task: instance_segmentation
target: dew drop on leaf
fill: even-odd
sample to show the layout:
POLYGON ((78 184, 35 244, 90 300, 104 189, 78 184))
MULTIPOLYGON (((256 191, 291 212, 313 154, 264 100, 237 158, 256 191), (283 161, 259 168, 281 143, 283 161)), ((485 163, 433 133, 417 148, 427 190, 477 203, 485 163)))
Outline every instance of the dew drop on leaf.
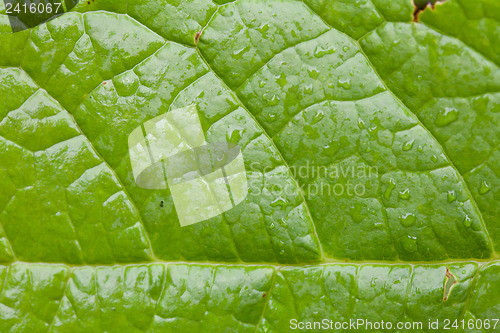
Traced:
POLYGON ((453 190, 449 190, 451 191, 448 191, 447 195, 447 199, 448 203, 452 203, 453 202, 456 200, 455 191, 453 190))
POLYGON ((316 124, 317 123, 323 119, 324 117, 324 112, 322 111, 317 111, 317 112, 313 117, 311 124, 312 125, 316 124))
POLYGON ((472 225, 472 221, 470 217, 467 215, 466 215, 464 220, 464 224, 466 227, 470 227, 472 225))
POLYGON ((265 24, 261 24, 256 30, 258 30, 265 38, 266 36, 266 34, 269 29, 269 24, 267 23, 263 23, 265 24))
POLYGON ((406 213, 400 217, 400 222, 404 227, 408 227, 413 225, 414 223, 415 225, 416 218, 415 214, 411 213, 406 213))
POLYGON ((481 185, 479 191, 480 194, 485 194, 490 191, 491 188, 488 183, 484 180, 482 180, 481 185))
POLYGON ((447 107, 445 108, 439 112, 435 120, 435 125, 438 127, 444 127, 457 120, 458 116, 458 112, 455 108, 451 108, 447 107))
POLYGON ((394 189, 395 185, 395 181, 391 178, 389 181, 388 187, 386 189, 384 193, 384 198, 387 200, 389 200, 390 197, 393 189, 394 189))
POLYGON ((359 118, 358 121, 358 127, 362 130, 366 128, 365 124, 361 118, 359 118))
POLYGON ((314 55, 316 58, 320 58, 327 54, 331 54, 335 53, 335 49, 333 48, 329 48, 322 45, 319 45, 315 48, 314 55))
POLYGON ((418 247, 417 244, 416 237, 408 235, 407 238, 403 238, 402 243, 404 249, 409 252, 417 252, 418 247))
POLYGON ((312 68, 308 69, 308 71, 309 76, 313 79, 315 79, 319 76, 320 72, 315 68, 312 68))
POLYGON ((405 190, 399 192, 399 196, 401 199, 408 200, 410 196, 410 191, 409 189, 405 189, 405 190))
POLYGON ((265 99, 265 104, 268 106, 273 106, 278 104, 279 102, 279 97, 274 94, 271 94, 267 93, 263 95, 264 101, 265 99))
POLYGON ((240 59, 249 48, 249 46, 247 46, 243 48, 235 51, 231 53, 231 56, 236 59, 240 59))
POLYGON ((407 141, 407 142, 403 144, 402 150, 404 151, 408 151, 412 149, 413 145, 415 140, 413 139, 409 141, 407 141))
POLYGON ((236 143, 240 142, 241 138, 242 138, 243 128, 238 127, 236 128, 229 128, 227 132, 226 133, 226 141, 236 143))
POLYGON ((279 197, 275 199, 270 203, 271 208, 272 207, 283 206, 286 206, 286 200, 284 198, 280 197, 279 197))
POLYGON ((339 79, 338 82, 339 86, 340 86, 346 90, 349 90, 351 87, 351 83, 349 79, 339 79))
POLYGON ((288 81, 286 79, 286 75, 283 73, 282 73, 278 76, 276 76, 276 81, 280 86, 281 87, 283 88, 286 84, 288 81))

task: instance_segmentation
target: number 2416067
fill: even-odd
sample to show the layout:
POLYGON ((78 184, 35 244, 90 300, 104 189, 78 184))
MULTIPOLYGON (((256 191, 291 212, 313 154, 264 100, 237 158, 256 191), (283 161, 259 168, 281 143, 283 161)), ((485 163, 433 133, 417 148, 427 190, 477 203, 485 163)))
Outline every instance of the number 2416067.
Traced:
POLYGON ((62 3, 44 3, 40 2, 40 3, 21 4, 19 3, 15 4, 9 3, 6 4, 6 14, 25 13, 34 13, 32 14, 39 13, 57 13, 61 7, 62 3))
POLYGON ((449 319, 444 319, 444 329, 456 329, 460 328, 464 329, 468 328, 469 329, 483 329, 488 330, 492 329, 492 330, 496 329, 499 319, 483 319, 456 320, 452 321, 449 319))

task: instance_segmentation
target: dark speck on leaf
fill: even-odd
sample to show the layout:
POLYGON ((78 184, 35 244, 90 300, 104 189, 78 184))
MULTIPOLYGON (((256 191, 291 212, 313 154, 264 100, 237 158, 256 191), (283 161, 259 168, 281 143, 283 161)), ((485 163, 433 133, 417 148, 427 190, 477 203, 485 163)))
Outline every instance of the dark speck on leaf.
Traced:
POLYGON ((90 1, 88 1, 87 4, 90 4, 90 1))
POLYGON ((114 307, 111 309, 114 311, 116 311, 116 308, 114 307))
POLYGON ((266 297, 266 293, 265 292, 262 296, 262 298, 265 298, 266 297))
POLYGON ((200 31, 196 33, 195 38, 195 43, 197 46, 200 37, 201 35, 201 31, 200 31))
POLYGON ((160 201, 160 207, 163 207, 164 205, 164 201, 160 201))

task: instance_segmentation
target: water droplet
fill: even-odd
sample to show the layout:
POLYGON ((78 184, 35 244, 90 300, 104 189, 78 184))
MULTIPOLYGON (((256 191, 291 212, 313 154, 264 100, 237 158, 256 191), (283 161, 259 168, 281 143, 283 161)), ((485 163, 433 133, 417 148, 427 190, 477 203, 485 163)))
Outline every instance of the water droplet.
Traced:
POLYGON ((372 125, 367 128, 369 134, 373 136, 378 135, 376 134, 380 131, 380 127, 378 127, 378 126, 374 124, 370 124, 372 125))
POLYGON ((466 215, 464 220, 464 224, 466 227, 470 227, 472 225, 472 221, 470 217, 467 215, 466 215))
MULTIPOLYGON (((407 238, 403 238, 402 240, 402 244, 404 249, 409 252, 416 252, 418 249, 416 238, 417 237, 415 237, 408 235, 407 238)), ((417 287, 417 293, 421 293, 420 292, 417 287)))
POLYGON ((273 122, 277 120, 278 119, 276 115, 277 114, 269 113, 267 119, 268 117, 268 122, 273 122))
POLYGON ((273 223, 271 223, 269 227, 269 229, 274 229, 275 228, 275 224, 273 223))
POLYGON ((312 68, 308 69, 308 71, 309 76, 313 79, 315 79, 319 76, 320 72, 315 68, 312 68))
POLYGON ((489 184, 484 180, 482 180, 481 185, 479 191, 480 194, 485 194, 490 191, 491 188, 489 184))
POLYGON ((318 45, 315 50, 314 52, 314 56, 318 58, 320 58, 325 55, 335 53, 335 49, 333 48, 329 48, 322 45, 318 45))
POLYGON ((447 107, 445 108, 439 112, 435 120, 435 125, 438 127, 444 127, 457 120, 458 116, 458 112, 455 108, 451 108, 447 107))
POLYGON ((257 30, 260 32, 264 35, 265 35, 269 28, 269 27, 268 23, 264 23, 266 24, 263 24, 256 29, 257 30))
POLYGON ((418 152, 422 153, 423 152, 423 148, 420 144, 417 149, 418 152))
POLYGON ((436 155, 432 155, 431 157, 431 161, 436 162, 437 162, 438 159, 436 155))
POLYGON ((451 191, 448 191, 447 195, 447 199, 448 203, 452 203, 453 202, 456 200, 455 191, 453 190, 449 190, 451 191))
MULTIPOLYGON (((135 94, 140 85, 138 76, 133 72, 128 71, 115 77, 112 81, 118 95, 123 96, 130 96, 135 94)), ((106 82, 102 83, 106 85, 106 82)))
POLYGON ((277 198, 273 200, 270 204, 271 207, 281 206, 285 206, 286 205, 286 201, 285 199, 281 197, 277 197, 277 198))
POLYGON ((371 279, 371 284, 370 282, 371 287, 375 287, 376 286, 376 282, 377 278, 376 279, 375 277, 371 279))
POLYGON ((359 118, 358 121, 358 126, 361 130, 365 129, 366 125, 365 127, 365 124, 361 118, 359 118))
POLYGON ((278 104, 279 102, 279 97, 274 94, 271 94, 267 93, 263 95, 263 98, 267 106, 273 106, 278 104))
POLYGON ((262 88, 265 86, 265 81, 261 80, 259 80, 259 87, 262 88))
POLYGON ((351 87, 351 83, 349 79, 339 79, 338 82, 339 85, 346 90, 349 90, 351 87))
POLYGON ((282 74, 279 75, 279 77, 277 77, 276 82, 283 88, 288 81, 286 79, 286 75, 282 73, 282 74))
POLYGON ((285 250, 281 249, 283 250, 280 250, 279 254, 282 255, 286 254, 285 253, 285 250))
POLYGON ((317 123, 323 119, 324 118, 324 114, 323 111, 317 111, 317 112, 313 117, 311 124, 312 125, 313 125, 317 123))
POLYGON ((410 191, 409 189, 405 189, 405 190, 399 192, 399 196, 400 198, 405 200, 409 199, 410 195, 410 191))
POLYGON ((346 52, 351 48, 348 46, 344 46, 343 49, 344 52, 346 52))
POLYGON ((242 57, 249 47, 250 46, 247 46, 243 48, 235 51, 230 55, 234 58, 237 59, 243 58, 242 57))
POLYGON ((229 142, 237 143, 241 141, 243 130, 242 128, 236 128, 234 129, 229 129, 226 133, 226 140, 229 142))
POLYGON ((405 151, 410 151, 408 150, 412 149, 413 145, 415 140, 413 139, 409 141, 407 141, 407 142, 403 144, 402 150, 405 151))
POLYGON ((411 213, 407 213, 399 217, 400 222, 404 227, 408 227, 413 225, 416 221, 416 217, 415 214, 411 213))
POLYGON ((384 198, 387 200, 389 200, 393 189, 394 189, 396 185, 394 180, 391 178, 389 181, 388 187, 386 189, 384 193, 384 198))
POLYGON ((313 85, 311 84, 307 85, 304 88, 304 93, 307 94, 311 95, 313 92, 313 85))

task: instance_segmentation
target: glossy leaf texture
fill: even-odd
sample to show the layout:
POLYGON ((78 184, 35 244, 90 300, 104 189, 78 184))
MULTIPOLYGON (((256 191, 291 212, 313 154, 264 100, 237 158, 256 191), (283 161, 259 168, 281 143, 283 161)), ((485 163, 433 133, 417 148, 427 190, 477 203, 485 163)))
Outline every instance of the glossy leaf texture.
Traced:
POLYGON ((259 266, 188 264, 163 264, 159 263, 123 266, 77 267, 70 268, 64 265, 15 263, 7 267, 0 266, 2 320, 0 324, 1 331, 39 332, 210 332, 221 330, 243 332, 289 332, 291 317, 303 321, 320 321, 325 318, 341 322, 354 318, 363 318, 370 321, 421 322, 426 328, 431 312, 433 320, 456 319, 492 319, 498 317, 499 305, 490 295, 498 295, 500 267, 497 263, 479 266, 475 263, 462 262, 448 265, 424 265, 332 264, 302 267, 289 267, 278 270, 271 266, 259 266), (448 300, 443 304, 443 276, 448 269, 456 277, 457 283, 452 287, 448 300))
POLYGON ((0 259, 0 332, 182 332, 228 331, 287 332, 292 318, 299 321, 363 319, 414 322, 441 319, 494 319, 500 317, 499 249, 500 245, 500 115, 500 7, 495 0, 449 0, 422 11, 414 23, 414 7, 410 0, 331 0, 238 0, 234 1, 98 0, 79 2, 72 11, 32 29, 12 34, 4 8, 0 8, 0 259), (250 194, 232 210, 202 222, 181 228, 169 190, 146 190, 135 185, 126 139, 140 125, 171 110, 196 104, 207 143, 227 141, 241 146, 250 194))

